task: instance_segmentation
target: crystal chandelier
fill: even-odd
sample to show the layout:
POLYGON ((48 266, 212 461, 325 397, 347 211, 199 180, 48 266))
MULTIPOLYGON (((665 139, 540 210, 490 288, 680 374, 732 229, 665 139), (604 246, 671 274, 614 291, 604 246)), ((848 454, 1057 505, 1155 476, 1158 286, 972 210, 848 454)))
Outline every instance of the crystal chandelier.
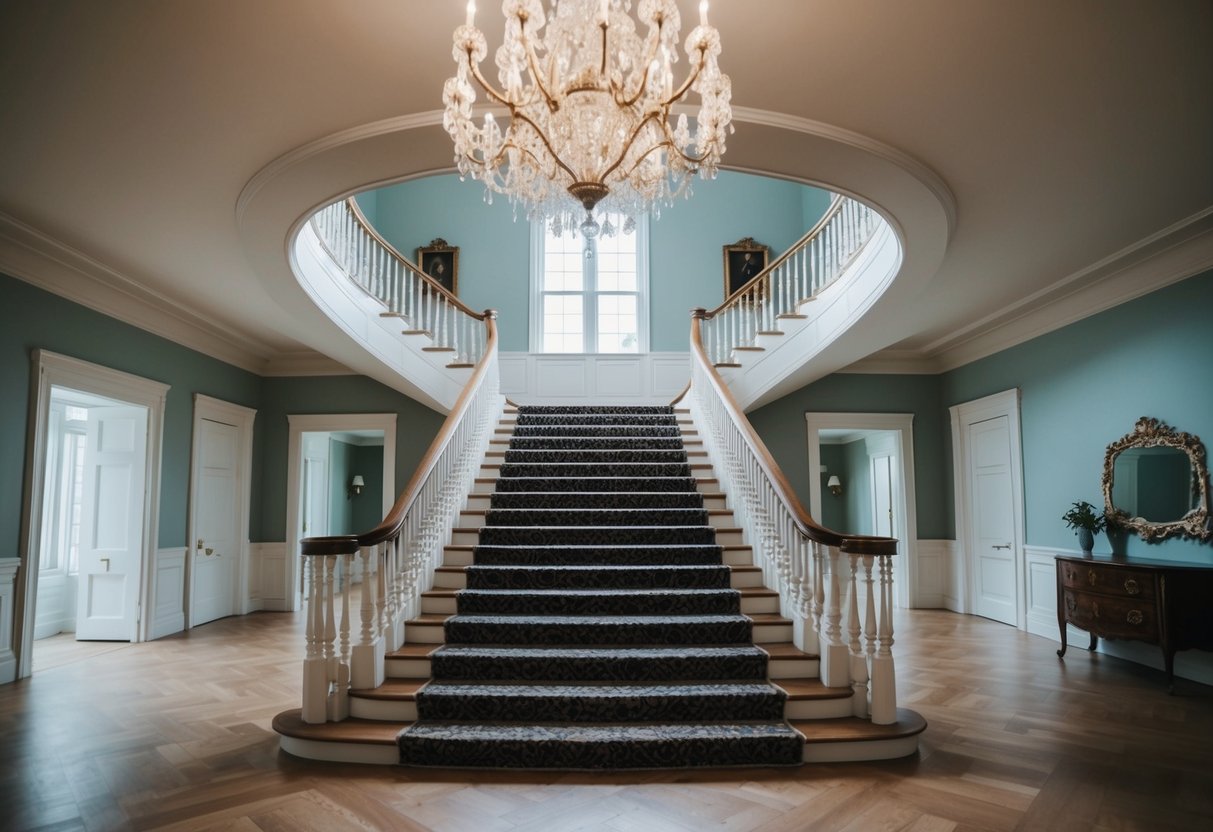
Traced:
POLYGON ((488 52, 485 36, 474 24, 475 4, 468 2, 466 23, 455 30, 453 53, 458 72, 444 86, 444 127, 453 139, 459 175, 482 180, 489 192, 503 193, 532 220, 549 219, 553 233, 572 228, 584 209, 583 234, 592 236, 600 231, 592 212, 619 212, 631 219, 687 194, 692 175, 714 179, 731 125, 731 83, 716 64, 721 49, 719 32, 707 23, 707 0, 699 6, 699 25, 692 29, 683 46, 690 65, 686 78, 676 85, 672 68, 678 61, 680 15, 674 0, 638 0, 638 18, 649 30, 642 36, 631 16, 632 0, 553 0, 547 13, 541 0, 504 0, 505 34, 495 58, 499 85, 493 86, 478 68, 488 52), (508 122, 501 125, 490 111, 479 123, 472 118, 477 95, 473 82, 482 89, 489 104, 508 110, 508 122), (672 108, 693 92, 700 96, 700 105, 693 132, 684 113, 673 119, 672 108))

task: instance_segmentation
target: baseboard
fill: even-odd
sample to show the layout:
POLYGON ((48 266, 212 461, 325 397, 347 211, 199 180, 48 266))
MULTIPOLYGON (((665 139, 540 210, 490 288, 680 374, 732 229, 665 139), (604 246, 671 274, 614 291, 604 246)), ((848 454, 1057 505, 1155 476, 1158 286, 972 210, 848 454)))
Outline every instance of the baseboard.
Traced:
MULTIPOLYGON (((1026 632, 1060 643, 1061 639, 1057 616, 1056 574, 1055 557, 1059 555, 1081 556, 1081 551, 1049 547, 1024 546, 1025 566, 1027 574, 1027 601, 1026 632)), ((1165 669, 1161 649, 1156 646, 1130 641, 1111 641, 1100 639, 1097 652, 1161 670, 1165 669)), ((1196 650, 1176 653, 1174 671, 1176 676, 1213 686, 1213 654, 1196 650)), ((1067 624, 1067 641, 1070 650, 1085 648, 1089 641, 1089 633, 1067 624)))

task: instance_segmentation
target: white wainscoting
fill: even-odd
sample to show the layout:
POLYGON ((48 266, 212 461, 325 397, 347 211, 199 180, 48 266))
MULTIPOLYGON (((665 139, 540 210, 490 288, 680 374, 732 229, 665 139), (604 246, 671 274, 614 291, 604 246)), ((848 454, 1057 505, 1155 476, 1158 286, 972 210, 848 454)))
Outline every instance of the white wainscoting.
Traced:
MULTIPOLYGON (((1027 601, 1027 632, 1060 643, 1060 635, 1057 618, 1056 555, 1081 555, 1078 550, 1025 546, 1027 601)), ((1158 646, 1130 641, 1111 641, 1101 638, 1097 647, 1098 652, 1144 665, 1161 671, 1165 668, 1162 653, 1158 646)), ((1176 653, 1174 667, 1175 676, 1213 685, 1213 655, 1199 650, 1189 650, 1176 653)), ((1088 633, 1072 626, 1067 626, 1068 657, 1085 652, 1090 637, 1088 633)))
POLYGON ((149 639, 156 639, 182 631, 185 627, 184 601, 185 593, 185 575, 187 552, 187 547, 159 549, 156 554, 156 560, 153 614, 149 629, 149 639))
POLYGON ((292 610, 292 600, 287 590, 287 562, 285 542, 257 542, 249 544, 250 557, 249 590, 250 610, 288 611, 292 610))
POLYGON ((631 355, 599 354, 542 354, 518 352, 502 352, 499 357, 502 393, 517 404, 567 403, 574 404, 585 402, 602 403, 667 404, 684 389, 689 379, 689 355, 685 352, 654 352, 631 355))
POLYGON ((15 618, 14 600, 15 596, 15 579, 22 559, 11 558, 0 558, 0 684, 12 682, 16 677, 16 654, 13 648, 13 641, 15 618))
POLYGON ((935 609, 954 609, 950 602, 955 590, 952 589, 956 541, 944 539, 918 539, 917 544, 917 595, 913 604, 914 608, 935 609))

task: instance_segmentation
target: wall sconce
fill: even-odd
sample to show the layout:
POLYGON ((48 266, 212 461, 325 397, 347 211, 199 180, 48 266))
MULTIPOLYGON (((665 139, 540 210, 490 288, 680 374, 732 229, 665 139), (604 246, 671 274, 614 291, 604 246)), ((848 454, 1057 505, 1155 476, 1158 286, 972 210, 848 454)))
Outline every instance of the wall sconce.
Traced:
POLYGON ((831 475, 828 480, 827 486, 834 496, 839 496, 842 492, 842 488, 840 480, 837 475, 831 475))
POLYGON ((354 475, 350 483, 347 499, 351 498, 360 494, 365 484, 364 479, 362 475, 354 475))

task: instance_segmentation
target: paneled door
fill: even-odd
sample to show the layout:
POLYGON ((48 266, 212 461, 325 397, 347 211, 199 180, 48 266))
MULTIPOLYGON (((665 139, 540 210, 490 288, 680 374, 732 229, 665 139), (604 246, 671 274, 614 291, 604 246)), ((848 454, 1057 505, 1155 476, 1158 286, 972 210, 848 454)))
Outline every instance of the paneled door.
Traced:
POLYGON ((141 406, 89 407, 82 491, 76 633, 77 640, 135 640, 137 635, 143 532, 143 517, 146 459, 147 410, 141 406))
POLYGON ((240 492, 238 477, 240 434, 235 426, 203 418, 199 420, 200 442, 197 451, 198 476, 196 480, 198 491, 195 503, 195 538, 192 549, 192 597, 190 621, 193 626, 238 613, 236 599, 240 514, 237 498, 240 492))
POLYGON ((890 455, 871 456, 873 528, 872 533, 880 536, 897 537, 893 511, 894 497, 895 469, 894 458, 890 455))
POLYGON ((1018 626, 1017 575, 1015 551, 1013 479, 1011 465, 1012 448, 1009 419, 1006 415, 968 424, 971 542, 975 565, 974 584, 974 612, 978 615, 1018 626))

